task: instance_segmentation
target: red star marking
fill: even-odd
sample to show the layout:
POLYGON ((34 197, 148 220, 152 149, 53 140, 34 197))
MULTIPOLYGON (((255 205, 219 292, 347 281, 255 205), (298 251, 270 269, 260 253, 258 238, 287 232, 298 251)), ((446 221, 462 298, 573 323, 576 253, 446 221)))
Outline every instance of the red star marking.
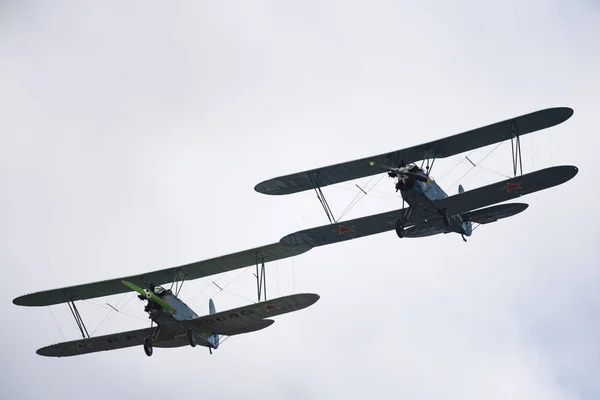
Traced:
POLYGON ((279 306, 275 305, 266 305, 266 311, 270 311, 274 309, 279 308, 279 306))
POLYGON ((341 225, 333 232, 336 232, 341 235, 344 233, 351 232, 355 232, 354 230, 354 226, 356 225, 348 226, 341 225))
POLYGON ((522 189, 521 185, 523 184, 520 182, 518 183, 507 183, 506 185, 506 189, 507 193, 509 193, 514 190, 518 189, 522 189))
POLYGON ((81 350, 85 348, 89 349, 90 347, 91 346, 87 343, 78 343, 74 346, 77 350, 81 350))

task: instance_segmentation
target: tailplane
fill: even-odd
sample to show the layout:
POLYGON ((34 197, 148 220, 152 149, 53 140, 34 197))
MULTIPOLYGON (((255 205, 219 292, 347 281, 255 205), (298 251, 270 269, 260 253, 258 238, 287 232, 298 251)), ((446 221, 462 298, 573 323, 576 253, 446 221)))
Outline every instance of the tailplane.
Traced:
MULTIPOLYGON (((213 345, 214 349, 218 349, 219 343, 220 335, 216 334, 212 335, 207 340, 213 345)), ((216 309, 214 303, 212 299, 209 299, 209 314, 213 314, 216 313, 216 309)))
MULTIPOLYGON (((462 226, 463 234, 467 236, 471 236, 472 232, 472 221, 466 221, 462 223, 462 226)), ((459 185, 458 190, 459 194, 464 192, 464 187, 463 189, 462 185, 459 185)))

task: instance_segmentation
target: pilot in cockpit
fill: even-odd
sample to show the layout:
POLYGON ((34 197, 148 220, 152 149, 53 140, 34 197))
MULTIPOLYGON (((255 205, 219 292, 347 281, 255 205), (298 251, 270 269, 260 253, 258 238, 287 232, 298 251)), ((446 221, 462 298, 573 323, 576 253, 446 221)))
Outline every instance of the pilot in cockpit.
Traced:
POLYGON ((154 294, 158 296, 159 298, 163 298, 167 293, 167 291, 163 288, 160 286, 155 286, 154 290, 154 294))

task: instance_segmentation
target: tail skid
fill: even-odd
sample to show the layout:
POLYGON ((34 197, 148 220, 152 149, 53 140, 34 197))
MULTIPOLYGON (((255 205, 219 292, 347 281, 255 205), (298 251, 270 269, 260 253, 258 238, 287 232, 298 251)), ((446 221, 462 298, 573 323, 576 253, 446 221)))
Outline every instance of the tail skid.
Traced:
MULTIPOLYGON (((212 346, 215 350, 219 347, 220 335, 216 334, 212 334, 208 339, 212 346)), ((216 313, 216 309, 214 303, 212 299, 209 299, 209 314, 213 314, 216 313)), ((212 354, 212 349, 213 348, 209 347, 210 354, 212 354)))
MULTIPOLYGON (((463 241, 467 241, 465 237, 464 236, 470 237, 472 234, 473 229, 472 226, 472 221, 464 221, 462 224, 462 231, 461 236, 463 240, 463 241)), ((462 185, 459 185, 458 190, 459 194, 464 192, 464 189, 462 185)))

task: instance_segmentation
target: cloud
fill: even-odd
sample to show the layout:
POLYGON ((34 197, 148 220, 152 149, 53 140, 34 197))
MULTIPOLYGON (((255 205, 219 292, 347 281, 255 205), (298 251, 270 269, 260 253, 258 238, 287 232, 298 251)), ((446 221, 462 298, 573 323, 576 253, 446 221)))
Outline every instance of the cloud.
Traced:
MULTIPOLYGON (((599 63, 592 39, 598 36, 597 7, 584 1, 565 5, 549 2, 471 4, 467 2, 415 4, 382 1, 367 5, 354 2, 200 4, 196 3, 60 3, 29 5, 7 3, 0 35, 0 104, 4 111, 0 124, 0 219, 0 264, 6 280, 3 298, 2 383, 7 396, 22 398, 168 396, 184 398, 330 398, 362 396, 428 398, 592 398, 598 395, 598 285, 596 241, 600 219, 595 204, 597 70, 599 63), (149 359, 137 348, 68 359, 46 359, 35 355, 36 348, 78 336, 66 308, 28 309, 12 306, 11 299, 24 293, 170 267, 274 242, 287 233, 326 222, 313 193, 274 198, 254 193, 253 185, 269 177, 403 148, 550 106, 573 106, 576 114, 566 123, 523 140, 525 170, 560 164, 577 164, 581 173, 568 184, 523 198, 531 206, 521 215, 478 229, 467 244, 449 235, 400 242, 392 232, 322 248, 268 267, 269 297, 302 291, 320 293, 321 299, 314 307, 280 318, 267 330, 229 339, 213 356, 198 347, 158 351, 149 359)), ((472 158, 483 163, 472 171, 460 157, 436 161, 433 175, 451 193, 460 181, 468 190, 511 175, 510 150, 505 144, 484 159, 490 149, 477 149, 472 158)), ((212 295, 220 311, 255 299, 253 275, 234 271, 218 279, 234 282, 222 293, 208 279, 186 283, 181 297, 200 313, 212 295)), ((146 326, 139 300, 116 297, 81 304, 84 320, 92 330, 107 316, 106 301, 122 310, 96 331, 100 334, 146 326)), ((351 218, 401 206, 386 178, 346 216, 351 218)), ((353 200, 352 184, 325 190, 336 216, 353 200)))

